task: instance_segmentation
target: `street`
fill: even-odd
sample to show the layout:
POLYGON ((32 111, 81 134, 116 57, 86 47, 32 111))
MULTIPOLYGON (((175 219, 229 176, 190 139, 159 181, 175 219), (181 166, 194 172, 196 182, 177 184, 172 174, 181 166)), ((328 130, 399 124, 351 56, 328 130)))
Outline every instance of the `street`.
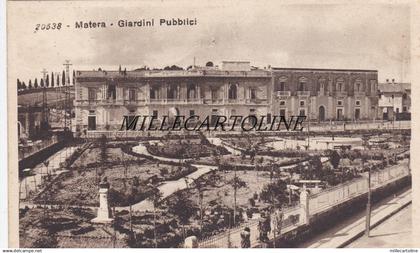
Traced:
POLYGON ((412 240, 413 239, 412 234, 412 205, 410 205, 401 210, 397 213, 370 231, 370 238, 363 236, 356 240, 352 243, 346 246, 352 248, 365 248, 369 247, 386 248, 390 248, 413 247, 412 240))

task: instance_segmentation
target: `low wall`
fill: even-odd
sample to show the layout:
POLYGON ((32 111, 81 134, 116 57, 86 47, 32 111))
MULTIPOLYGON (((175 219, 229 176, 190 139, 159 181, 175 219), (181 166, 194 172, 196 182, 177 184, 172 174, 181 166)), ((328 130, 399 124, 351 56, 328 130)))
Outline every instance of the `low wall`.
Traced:
MULTIPOLYGON (((363 177, 351 181, 309 196, 307 192, 303 191, 301 195, 300 205, 283 210, 283 220, 280 227, 281 236, 277 236, 276 241, 285 241, 292 242, 302 240, 317 232, 329 227, 339 220, 353 212, 365 207, 368 189, 367 178, 363 177)), ((372 172, 371 179, 372 198, 375 202, 411 184, 411 175, 406 163, 401 162, 400 164, 386 168, 380 171, 372 172)), ((223 232, 216 236, 204 239, 199 242, 199 247, 215 247, 219 248, 240 247, 240 235, 241 229, 235 229, 228 232, 223 232)), ((258 223, 255 219, 239 226, 243 228, 247 225, 251 230, 251 247, 259 247, 261 244, 258 239, 258 223)), ((277 214, 271 214, 271 221, 275 220, 277 214)), ((273 241, 273 230, 268 237, 273 241)))

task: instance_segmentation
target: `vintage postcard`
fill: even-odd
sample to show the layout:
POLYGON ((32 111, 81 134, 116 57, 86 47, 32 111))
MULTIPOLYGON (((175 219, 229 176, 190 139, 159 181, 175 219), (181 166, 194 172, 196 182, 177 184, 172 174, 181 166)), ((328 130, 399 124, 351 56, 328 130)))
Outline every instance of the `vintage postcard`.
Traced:
POLYGON ((9 127, 8 151, 9 175, 9 246, 24 248, 382 248, 411 248, 420 246, 415 239, 415 159, 414 118, 415 114, 413 56, 419 35, 414 17, 418 9, 415 2, 372 1, 368 2, 260 1, 7 1, 8 107, 9 127))

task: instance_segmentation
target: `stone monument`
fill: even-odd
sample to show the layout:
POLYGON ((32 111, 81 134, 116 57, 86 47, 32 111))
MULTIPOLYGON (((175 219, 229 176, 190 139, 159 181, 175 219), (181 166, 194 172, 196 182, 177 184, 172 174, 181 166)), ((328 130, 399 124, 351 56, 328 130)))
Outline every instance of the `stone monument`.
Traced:
POLYGON ((104 177, 100 183, 99 186, 99 207, 97 217, 92 220, 92 222, 97 223, 109 223, 113 221, 113 220, 110 216, 110 210, 108 202, 108 193, 110 185, 107 181, 107 177, 104 177))

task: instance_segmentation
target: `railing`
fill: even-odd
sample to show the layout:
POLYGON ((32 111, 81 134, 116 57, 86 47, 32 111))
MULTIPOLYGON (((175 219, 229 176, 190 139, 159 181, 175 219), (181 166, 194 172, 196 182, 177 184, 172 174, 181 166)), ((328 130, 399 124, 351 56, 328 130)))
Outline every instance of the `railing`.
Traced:
MULTIPOLYGON (((240 247, 241 238, 240 234, 247 226, 250 230, 250 236, 251 246, 254 246, 259 243, 259 232, 258 227, 259 219, 252 219, 237 226, 233 228, 227 230, 215 236, 210 237, 204 239, 199 242, 199 248, 236 248, 240 247)), ((301 225, 300 218, 301 209, 300 204, 296 206, 284 209, 280 212, 283 214, 283 219, 280 227, 280 231, 274 226, 277 214, 271 214, 271 223, 272 230, 269 236, 269 239, 274 239, 274 229, 276 229, 276 234, 286 233, 296 228, 301 225)))
POLYGON ((297 95, 300 96, 310 96, 310 91, 297 91, 297 95))
POLYGON ((123 105, 124 103, 124 101, 123 100, 111 99, 99 99, 101 100, 95 99, 97 100, 74 100, 74 105, 77 106, 96 105, 123 105))
POLYGON ((362 91, 354 91, 354 96, 363 96, 361 97, 366 96, 366 92, 362 91))
POLYGON ((347 96, 347 92, 345 91, 335 91, 334 95, 336 96, 343 97, 347 96))
POLYGON ((24 158, 32 155, 38 152, 55 144, 59 141, 57 139, 55 136, 50 139, 46 140, 41 141, 43 142, 36 143, 30 146, 19 146, 18 155, 18 159, 20 160, 24 158))
MULTIPOLYGON (((313 195, 309 196, 308 213, 310 217, 333 208, 338 205, 363 194, 367 193, 368 189, 367 178, 363 177, 325 190, 313 195)), ((241 239, 240 234, 244 227, 250 227, 251 243, 251 247, 257 246, 260 242, 258 238, 259 234, 258 225, 258 220, 251 220, 227 231, 221 232, 220 234, 198 241, 199 248, 221 248, 240 247, 241 239)), ((409 175, 409 168, 404 164, 400 164, 375 172, 371 173, 371 187, 373 190, 383 186, 409 175)), ((280 230, 275 233, 279 236, 294 230, 300 226, 305 224, 305 206, 299 205, 282 210, 283 215, 283 219, 280 226, 280 230)), ((275 218, 275 212, 270 216, 272 223, 269 239, 273 239, 275 226, 273 225, 275 218)))
MULTIPOLYGON (((327 210, 335 206, 343 203, 351 199, 361 195, 367 193, 368 189, 368 185, 367 178, 363 177, 326 190, 319 193, 311 196, 309 202, 309 210, 310 216, 327 210)), ((398 179, 408 175, 409 173, 408 168, 400 164, 372 173, 371 176, 371 188, 374 189, 378 188, 398 179)))
POLYGON ((291 96, 291 92, 289 91, 277 91, 277 96, 287 96, 287 97, 291 96))
POLYGON ((192 98, 188 99, 150 99, 146 101, 146 103, 155 104, 203 104, 203 99, 197 98, 192 98))

